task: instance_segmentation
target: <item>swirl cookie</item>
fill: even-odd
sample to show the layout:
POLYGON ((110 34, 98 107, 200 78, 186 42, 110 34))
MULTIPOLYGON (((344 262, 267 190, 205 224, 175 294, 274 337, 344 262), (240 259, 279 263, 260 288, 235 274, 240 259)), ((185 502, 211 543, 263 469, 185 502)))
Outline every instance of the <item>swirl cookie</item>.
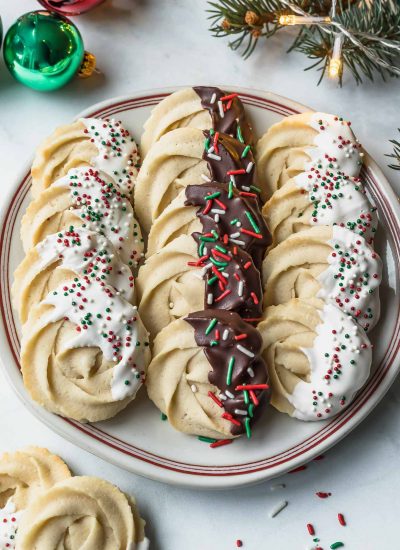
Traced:
POLYGON ((199 86, 180 90, 168 96, 153 109, 151 115, 144 125, 144 131, 141 142, 141 151, 144 158, 153 144, 165 134, 174 129, 187 126, 204 130, 212 127, 216 131, 232 135, 247 144, 254 144, 254 138, 251 126, 248 120, 242 103, 237 94, 223 91, 215 87, 207 87, 199 86))
POLYGON ((80 278, 88 284, 93 279, 103 286, 107 285, 114 288, 116 293, 132 303, 134 297, 134 286, 132 273, 128 266, 122 263, 112 244, 104 237, 94 232, 80 228, 74 229, 71 225, 70 230, 51 235, 30 250, 15 272, 12 290, 14 306, 18 310, 21 322, 25 323, 31 308, 45 298, 49 292, 55 289, 59 286, 80 278))
POLYGON ((359 144, 350 128, 350 123, 334 115, 317 112, 307 112, 289 116, 271 127, 259 140, 257 144, 257 168, 258 180, 262 189, 261 196, 264 202, 270 198, 275 191, 281 187, 291 178, 303 171, 309 170, 313 167, 318 169, 340 171, 350 176, 358 176, 362 162, 363 153, 359 144))
POLYGON ((369 375, 372 356, 371 345, 363 329, 348 315, 332 304, 315 305, 294 299, 284 304, 267 308, 265 312, 265 319, 257 326, 263 338, 262 355, 267 364, 272 391, 271 404, 280 411, 302 420, 316 420, 328 418, 338 413, 351 403, 357 391, 364 385, 369 375))
POLYGON ((137 308, 115 293, 113 289, 94 280, 77 279, 56 289, 30 311, 28 322, 24 325, 21 349, 21 366, 25 386, 34 400, 48 410, 81 421, 97 421, 112 417, 134 399, 142 383, 149 360, 147 333, 137 313, 137 308))
POLYGON ((339 173, 314 169, 307 172, 303 172, 291 179, 282 187, 276 191, 263 207, 263 213, 273 237, 273 246, 275 246, 293 234, 315 225, 338 225, 349 229, 358 235, 363 236, 370 245, 373 241, 378 223, 376 209, 371 204, 359 179, 351 178, 339 173))
POLYGON ((382 275, 382 263, 379 257, 362 237, 356 235, 348 229, 337 226, 322 226, 309 229, 293 235, 281 243, 269 253, 263 263, 264 301, 265 306, 282 304, 293 298, 307 299, 311 297, 316 297, 332 303, 355 318, 366 331, 371 330, 378 320, 380 312, 379 287, 382 275))
POLYGON ((115 486, 101 479, 83 476, 70 478, 57 484, 39 497, 26 511, 21 521, 18 536, 18 550, 82 550, 145 550, 148 546, 148 541, 144 537, 144 522, 140 517, 135 501, 123 493, 115 486))
POLYGON ((235 313, 218 310, 206 310, 196 313, 192 313, 185 319, 176 320, 161 331, 155 339, 153 359, 149 367, 146 383, 149 396, 160 410, 165 414, 173 427, 182 432, 220 439, 229 439, 244 433, 251 437, 252 426, 261 414, 268 398, 267 373, 264 361, 260 358, 261 338, 257 330, 246 323, 235 313))
POLYGON ((145 325, 153 338, 164 327, 173 320, 184 316, 203 307, 235 311, 249 322, 257 322, 262 316, 262 291, 259 271, 255 267, 250 255, 236 246, 222 245, 217 239, 200 234, 195 236, 199 244, 197 253, 196 241, 191 237, 186 235, 180 236, 150 258, 142 268, 136 281, 139 299, 139 311, 145 325))
POLYGON ((64 176, 43 192, 34 200, 29 205, 21 223, 21 236, 25 252, 43 240, 49 235, 68 230, 71 225, 76 228, 80 226, 104 236, 114 245, 123 262, 129 265, 132 269, 136 268, 143 256, 143 240, 139 225, 134 216, 132 207, 127 196, 120 189, 117 184, 113 183, 107 175, 86 167, 72 169, 64 176))
POLYGON ((131 194, 137 174, 139 159, 136 143, 133 138, 120 122, 113 119, 80 118, 77 122, 60 127, 39 146, 32 167, 32 194, 35 199, 40 193, 52 185, 57 180, 66 175, 73 168, 84 166, 90 166, 96 170, 104 173, 118 185, 124 193, 131 194))
POLYGON ((231 183, 232 187, 237 187, 240 191, 258 193, 259 189, 254 183, 254 158, 250 147, 226 134, 221 134, 212 130, 203 132, 198 129, 188 127, 175 129, 162 136, 151 148, 144 161, 135 186, 135 207, 138 218, 144 230, 148 233, 152 224, 183 188, 189 185, 199 184, 205 181, 214 180, 223 183, 231 183))
POLYGON ((240 191, 231 185, 210 182, 199 185, 189 185, 179 194, 157 219, 151 229, 148 240, 147 257, 151 256, 179 235, 203 232, 217 235, 223 244, 236 244, 251 255, 256 266, 260 266, 266 249, 270 242, 270 236, 263 217, 260 212, 257 194, 240 191))
POLYGON ((33 502, 44 492, 49 489, 55 484, 72 476, 69 470, 62 460, 45 449, 37 447, 29 447, 13 453, 5 453, 0 456, 0 549, 15 549, 16 535, 22 518, 27 507, 33 502))

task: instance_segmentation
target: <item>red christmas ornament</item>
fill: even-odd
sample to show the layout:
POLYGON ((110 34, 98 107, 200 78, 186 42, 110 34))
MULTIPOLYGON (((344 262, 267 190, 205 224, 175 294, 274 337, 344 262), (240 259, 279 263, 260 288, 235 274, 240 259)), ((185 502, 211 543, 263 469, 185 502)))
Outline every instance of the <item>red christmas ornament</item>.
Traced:
POLYGON ((39 3, 44 7, 50 11, 54 11, 65 16, 72 16, 81 14, 88 11, 102 3, 105 0, 39 0, 39 3))

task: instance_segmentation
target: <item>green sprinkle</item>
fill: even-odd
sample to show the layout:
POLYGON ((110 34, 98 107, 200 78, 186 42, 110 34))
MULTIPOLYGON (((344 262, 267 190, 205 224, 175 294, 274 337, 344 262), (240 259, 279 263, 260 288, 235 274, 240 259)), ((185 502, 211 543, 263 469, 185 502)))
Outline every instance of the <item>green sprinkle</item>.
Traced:
POLYGON ((217 318, 213 318, 215 319, 212 319, 207 328, 205 332, 206 335, 208 335, 217 323, 217 318))
POLYGON ((233 225, 240 221, 238 218, 235 218, 229 222, 231 223, 229 224, 233 225))
POLYGON ((251 435, 250 418, 245 418, 245 425, 247 437, 248 438, 250 439, 252 434, 251 435))
POLYGON ((210 443, 214 443, 218 440, 215 439, 203 436, 198 436, 198 440, 203 442, 210 443))
POLYGON ((211 277, 207 282, 207 285, 210 286, 215 283, 218 279, 218 277, 216 276, 211 277))
POLYGON ((249 220, 253 228, 256 233, 260 234, 261 232, 254 219, 250 213, 246 209, 245 214, 249 220))
POLYGON ((238 124, 237 131, 237 139, 242 143, 244 143, 244 141, 241 130, 240 126, 238 124))
POLYGON ((236 357, 232 356, 229 361, 226 382, 228 386, 231 384, 232 380, 232 375, 233 369, 235 362, 235 358, 236 357))
POLYGON ((214 340, 213 339, 210 343, 210 347, 218 346, 218 341, 214 340))
POLYGON ((218 198, 221 194, 221 192, 216 192, 210 195, 205 196, 206 200, 210 200, 216 198, 218 198))
POLYGON ((339 541, 334 543, 329 547, 333 550, 337 549, 338 548, 344 547, 344 543, 339 541))
POLYGON ((246 405, 249 405, 250 404, 250 400, 248 391, 247 390, 243 390, 244 397, 244 401, 246 405))
POLYGON ((254 405, 255 404, 251 403, 248 408, 248 411, 250 418, 253 418, 254 405))
POLYGON ((163 413, 161 413, 161 419, 162 421, 166 421, 167 419, 167 415, 166 415, 163 413))
POLYGON ((215 242, 216 239, 211 237, 200 236, 200 240, 204 242, 215 242))
POLYGON ((250 145, 247 145, 243 151, 241 155, 241 158, 245 158, 247 155, 250 149, 250 145))
POLYGON ((228 194, 228 199, 231 199, 233 196, 233 183, 231 179, 229 183, 228 194))
POLYGON ((226 254, 227 252, 227 250, 223 247, 219 245, 216 245, 215 248, 216 249, 221 252, 222 252, 226 254))
POLYGON ((253 185, 252 186, 251 184, 250 189, 254 190, 259 193, 261 193, 261 189, 253 185))

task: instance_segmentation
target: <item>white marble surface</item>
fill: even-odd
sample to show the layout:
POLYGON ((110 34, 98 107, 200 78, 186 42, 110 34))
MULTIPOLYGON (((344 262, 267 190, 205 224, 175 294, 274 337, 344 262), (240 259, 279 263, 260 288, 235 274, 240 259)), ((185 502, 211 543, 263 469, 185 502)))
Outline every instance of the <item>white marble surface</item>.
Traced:
MULTIPOLYGON (((77 474, 95 474, 106 478, 137 495, 148 529, 154 550, 228 550, 236 548, 236 538, 242 539, 245 549, 297 550, 312 547, 312 541, 306 530, 306 523, 313 522, 325 550, 336 540, 342 540, 347 550, 377 550, 400 547, 400 538, 398 533, 400 473, 400 379, 395 383, 387 396, 370 417, 346 439, 329 452, 324 460, 312 463, 305 472, 284 476, 285 490, 270 492, 270 483, 247 489, 214 493, 178 489, 130 475, 80 450, 49 431, 26 412, 0 376, 0 450, 13 449, 32 443, 46 446, 63 456, 77 474), (283 499, 290 503, 276 519, 269 519, 269 510, 283 499), (332 491, 332 497, 324 501, 314 496, 314 491, 332 491), (349 526, 341 528, 336 519, 338 511, 345 514, 349 526)), ((54 128, 91 104, 109 97, 149 88, 192 83, 224 83, 269 90, 287 96, 321 110, 340 113, 353 120, 353 126, 362 142, 379 163, 394 186, 399 188, 400 174, 387 169, 384 153, 390 151, 389 138, 395 137, 400 124, 398 103, 399 81, 368 83, 358 88, 350 79, 342 90, 329 81, 316 88, 317 73, 301 71, 308 64, 301 55, 286 56, 284 38, 264 43, 248 62, 228 49, 226 41, 213 38, 208 34, 204 0, 115 0, 76 20, 84 36, 86 47, 97 55, 103 75, 88 81, 76 81, 63 90, 50 94, 37 93, 14 82, 1 64, 0 69, 0 159, 2 192, 9 189, 36 144, 54 128)), ((20 13, 38 8, 34 0, 0 0, 0 12, 6 29, 20 13)))

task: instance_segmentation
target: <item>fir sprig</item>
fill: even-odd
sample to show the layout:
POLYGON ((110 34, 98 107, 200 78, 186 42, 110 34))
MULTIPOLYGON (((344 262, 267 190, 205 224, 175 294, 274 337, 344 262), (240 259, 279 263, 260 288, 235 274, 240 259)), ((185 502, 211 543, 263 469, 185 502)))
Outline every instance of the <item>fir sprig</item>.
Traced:
MULTIPOLYGON (((400 142, 394 139, 389 142, 393 144, 393 153, 384 155, 388 157, 396 160, 396 164, 390 164, 389 167, 395 170, 400 170, 400 142)), ((400 128, 398 130, 400 133, 400 128)))
MULTIPOLYGON (((349 32, 354 40, 344 34, 342 53, 343 66, 348 69, 358 83, 362 82, 363 78, 373 79, 377 73, 384 79, 389 76, 397 76, 400 72, 399 60, 400 56, 400 7, 398 1, 388 0, 378 0, 368 3, 358 0, 338 0, 334 21, 349 32)), ((279 15, 292 13, 285 3, 277 0, 218 0, 210 3, 211 32, 218 37, 224 36, 237 37, 230 45, 233 49, 239 49, 244 42, 243 56, 248 57, 254 50, 260 37, 270 37, 283 27, 278 23, 279 15)), ((318 67, 321 72, 320 82, 326 74, 337 28, 331 26, 325 27, 312 25, 297 27, 298 33, 289 51, 295 50, 303 53, 314 62, 308 69, 318 67)), ((313 15, 329 15, 332 2, 328 0, 292 0, 291 4, 313 15)), ((342 83, 343 70, 338 77, 342 83)))

